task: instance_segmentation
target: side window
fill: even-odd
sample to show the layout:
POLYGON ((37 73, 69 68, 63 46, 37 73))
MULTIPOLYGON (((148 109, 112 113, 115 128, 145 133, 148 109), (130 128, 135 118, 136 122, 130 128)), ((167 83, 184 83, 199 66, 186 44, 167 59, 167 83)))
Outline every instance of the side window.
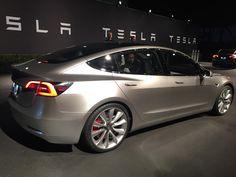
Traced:
POLYGON ((180 53, 176 52, 168 51, 164 51, 165 61, 166 66, 169 73, 169 74, 174 75, 186 75, 184 76, 198 75, 198 70, 195 64, 192 60, 185 56, 180 53))
POLYGON ((120 53, 117 57, 117 62, 120 73, 132 74, 147 75, 157 75, 162 73, 162 70, 160 64, 156 55, 150 50, 138 50, 136 51, 129 51, 124 53, 120 53))
POLYGON ((117 65, 115 64, 115 60, 113 55, 106 55, 106 56, 95 59, 87 62, 88 65, 96 69, 107 72, 117 72, 117 65))

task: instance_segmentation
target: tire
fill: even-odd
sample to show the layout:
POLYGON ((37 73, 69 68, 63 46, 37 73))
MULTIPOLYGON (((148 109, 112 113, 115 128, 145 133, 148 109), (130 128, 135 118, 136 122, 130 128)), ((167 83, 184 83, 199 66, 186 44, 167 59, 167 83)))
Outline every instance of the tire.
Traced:
POLYGON ((215 115, 223 115, 227 113, 232 103, 233 99, 233 91, 231 86, 227 85, 225 86, 221 89, 220 93, 217 98, 214 105, 212 110, 211 113, 215 115))
POLYGON ((82 143, 93 152, 106 152, 114 149, 118 147, 124 139, 126 136, 128 132, 130 124, 130 117, 128 112, 126 108, 123 106, 119 104, 115 103, 110 103, 104 105, 100 107, 92 113, 85 124, 85 125, 82 132, 82 143))

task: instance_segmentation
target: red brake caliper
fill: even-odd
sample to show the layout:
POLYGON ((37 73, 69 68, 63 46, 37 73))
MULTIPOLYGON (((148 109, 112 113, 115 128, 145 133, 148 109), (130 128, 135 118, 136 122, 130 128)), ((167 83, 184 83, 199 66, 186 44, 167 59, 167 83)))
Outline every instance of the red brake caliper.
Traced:
MULTIPOLYGON (((102 124, 102 120, 98 119, 94 120, 98 123, 102 124)), ((99 129, 99 127, 93 126, 93 131, 95 131, 99 129)))

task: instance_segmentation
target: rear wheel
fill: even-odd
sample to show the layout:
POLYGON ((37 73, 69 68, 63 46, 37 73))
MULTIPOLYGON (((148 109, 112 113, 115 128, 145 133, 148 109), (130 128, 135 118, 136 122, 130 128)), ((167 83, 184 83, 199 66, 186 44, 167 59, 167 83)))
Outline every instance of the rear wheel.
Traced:
POLYGON ((83 130, 82 135, 83 140, 89 149, 95 152, 104 152, 109 151, 118 147, 126 136, 127 134, 130 123, 130 118, 127 109, 123 106, 119 104, 115 103, 110 103, 105 105, 104 105, 99 108, 91 114, 86 123, 83 130))
POLYGON ((216 115, 223 115, 228 111, 233 100, 233 91, 231 87, 227 85, 223 87, 220 93, 215 102, 214 106, 212 110, 212 113, 216 115))

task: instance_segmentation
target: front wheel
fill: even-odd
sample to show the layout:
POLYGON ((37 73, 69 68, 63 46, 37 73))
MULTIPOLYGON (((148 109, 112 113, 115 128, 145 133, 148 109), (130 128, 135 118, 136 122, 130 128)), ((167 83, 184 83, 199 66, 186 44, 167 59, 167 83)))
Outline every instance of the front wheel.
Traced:
POLYGON ((222 88, 220 93, 215 102, 214 106, 212 110, 212 113, 216 115, 224 115, 229 109, 232 103, 233 99, 233 91, 231 87, 227 85, 222 88))
POLYGON ((82 137, 81 137, 89 149, 95 152, 104 152, 109 151, 118 147, 126 136, 127 135, 130 123, 130 119, 129 114, 126 108, 123 106, 119 104, 115 103, 110 103, 105 105, 104 105, 99 108, 91 114, 87 121, 85 125, 82 133, 82 137))

